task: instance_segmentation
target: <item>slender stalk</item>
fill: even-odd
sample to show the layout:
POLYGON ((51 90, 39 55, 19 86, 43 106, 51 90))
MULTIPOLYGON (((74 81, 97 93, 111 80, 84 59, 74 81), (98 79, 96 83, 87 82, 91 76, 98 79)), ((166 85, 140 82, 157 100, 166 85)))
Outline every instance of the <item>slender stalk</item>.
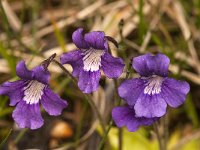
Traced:
POLYGON ((113 124, 113 120, 111 119, 109 122, 109 124, 106 131, 106 135, 105 133, 98 147, 98 150, 102 150, 105 142, 107 138, 109 132, 113 124))
POLYGON ((95 112, 96 112, 98 118, 103 130, 104 134, 106 133, 106 129, 102 118, 100 113, 96 105, 92 99, 87 95, 81 92, 85 97, 88 102, 92 107, 94 111, 95 112))
POLYGON ((119 146, 119 150, 122 150, 123 142, 122 138, 123 140, 123 128, 119 128, 118 132, 119 131, 118 135, 119 133, 118 140, 119 146))
POLYGON ((167 112, 163 119, 164 133, 164 150, 167 150, 168 136, 169 136, 168 127, 168 117, 167 112))
MULTIPOLYGON (((111 119, 110 118, 109 124, 107 128, 106 133, 102 139, 98 147, 98 150, 102 150, 106 139, 107 139, 108 134, 113 124, 113 120, 111 119)), ((122 129, 121 132, 119 128, 119 138, 118 136, 119 144, 119 150, 122 150, 122 143, 123 145, 122 140, 122 129)), ((119 106, 121 103, 121 98, 116 94, 115 95, 116 99, 119 99, 117 102, 116 106, 119 106)), ((118 85, 117 80, 114 80, 115 87, 115 91, 117 91, 114 93, 118 93, 117 90, 118 85)), ((127 71, 125 79, 128 79, 130 73, 129 72, 127 68, 127 71)))
POLYGON ((85 100, 84 102, 83 109, 82 113, 80 117, 80 121, 77 126, 76 131, 75 138, 75 142, 76 144, 75 149, 78 149, 79 141, 81 135, 81 131, 83 126, 84 118, 86 112, 88 108, 88 104, 85 100))
MULTIPOLYGON (((102 150, 103 147, 106 139, 107 139, 108 134, 113 124, 113 120, 111 119, 110 119, 108 127, 106 131, 106 133, 102 139, 98 148, 98 150, 102 150)), ((116 93, 115 91, 116 94, 115 94, 116 99, 119 99, 117 102, 116 106, 119 106, 121 103, 121 99, 117 94, 118 93, 117 90, 118 85, 117 80, 114 80, 115 88, 116 93)), ((123 148, 122 143, 123 145, 122 140, 122 130, 121 132, 119 128, 119 138, 118 136, 119 144, 119 149, 122 150, 122 146, 123 148)), ((125 79, 128 79, 129 75, 130 75, 129 68, 127 70, 125 79)))
MULTIPOLYGON (((122 128, 118 128, 118 145, 119 143, 118 149, 121 150, 122 150, 122 149, 123 145, 122 147, 123 141, 122 143, 123 129, 122 128)), ((118 107, 121 103, 121 100, 119 96, 117 95, 118 91, 118 84, 117 80, 114 80, 115 86, 115 91, 116 95, 115 93, 115 99, 117 99, 117 105, 118 107)), ((126 79, 128 76, 128 72, 126 75, 126 79)))
MULTIPOLYGON (((106 129, 102 118, 100 113, 96 105, 92 99, 91 98, 91 97, 86 94, 85 94, 81 92, 81 93, 85 98, 91 106, 93 110, 96 114, 102 127, 104 133, 106 133, 106 129)), ((70 77, 73 81, 75 84, 75 86, 77 82, 76 78, 74 78, 71 74, 61 63, 54 59, 53 62, 54 62, 63 70, 66 75, 70 76, 70 77)))
POLYGON ((158 129, 158 122, 156 121, 153 125, 155 133, 156 133, 157 138, 159 146, 159 150, 165 150, 163 149, 163 145, 162 141, 161 136, 158 129))
POLYGON ((71 74, 61 63, 54 59, 53 62, 57 64, 64 72, 67 76, 71 76, 69 77, 74 81, 72 82, 77 83, 76 77, 75 79, 71 74))
POLYGON ((6 142, 11 134, 13 130, 12 128, 11 128, 6 136, 0 143, 0 148, 4 147, 3 146, 6 142))
POLYGON ((24 135, 28 130, 27 128, 23 129, 22 129, 17 136, 14 141, 15 144, 17 144, 24 135))

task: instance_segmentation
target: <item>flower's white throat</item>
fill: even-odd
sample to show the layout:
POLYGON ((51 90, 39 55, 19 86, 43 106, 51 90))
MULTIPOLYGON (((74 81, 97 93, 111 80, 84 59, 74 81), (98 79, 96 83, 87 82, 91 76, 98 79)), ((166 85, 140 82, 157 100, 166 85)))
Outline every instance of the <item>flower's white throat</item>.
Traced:
POLYGON ((44 92, 43 91, 46 85, 43 84, 35 80, 31 80, 33 81, 30 81, 26 87, 24 87, 24 96, 23 100, 26 101, 27 104, 34 104, 38 103, 41 98, 41 96, 42 96, 44 92))
POLYGON ((84 65, 83 69, 86 71, 98 71, 100 66, 101 66, 101 57, 104 53, 104 51, 103 50, 99 50, 91 48, 87 50, 84 50, 83 65, 84 65))
POLYGON ((147 79, 148 81, 145 88, 144 89, 144 94, 154 95, 155 94, 159 94, 161 92, 161 88, 163 80, 163 77, 157 76, 158 75, 154 75, 147 79))

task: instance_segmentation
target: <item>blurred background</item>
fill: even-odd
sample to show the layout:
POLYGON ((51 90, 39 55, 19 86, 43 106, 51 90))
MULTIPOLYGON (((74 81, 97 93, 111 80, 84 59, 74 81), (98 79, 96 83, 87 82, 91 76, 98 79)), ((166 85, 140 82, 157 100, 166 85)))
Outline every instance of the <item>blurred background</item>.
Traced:
MULTIPOLYGON (((22 59, 26 61, 30 69, 40 63, 54 53, 57 53, 57 60, 63 52, 67 52, 76 49, 70 36, 78 27, 82 27, 87 32, 97 30, 105 31, 106 35, 111 36, 117 40, 119 44, 118 50, 111 42, 110 47, 113 55, 122 57, 126 63, 127 67, 118 81, 118 85, 125 77, 131 58, 149 52, 154 53, 161 52, 167 55, 171 59, 170 72, 170 76, 179 79, 185 80, 190 83, 191 89, 185 104, 177 109, 168 108, 168 130, 164 130, 161 125, 159 129, 161 133, 168 134, 168 150, 200 150, 200 128, 199 124, 200 118, 200 43, 200 0, 194 0, 96 0, 1 0, 0 5, 0 83, 7 81, 12 81, 17 79, 15 69, 16 63, 22 59)), ((12 119, 12 112, 14 108, 9 106, 9 99, 5 96, 0 96, 0 149, 7 150, 39 149, 44 150, 54 149, 61 150, 73 149, 82 150, 96 150, 98 146, 102 141, 103 133, 94 110, 71 79, 65 75, 59 67, 52 63, 49 68, 51 72, 51 80, 50 84, 52 88, 56 93, 60 94, 62 98, 68 100, 69 106, 63 112, 61 116, 54 117, 50 116, 42 109, 42 115, 45 121, 43 127, 37 130, 19 129, 12 119)), ((117 95, 114 81, 106 78, 103 76, 100 81, 101 87, 90 96, 97 106, 102 116, 105 125, 108 126, 111 116, 111 111, 116 103, 117 95)), ((136 132, 132 133, 123 128, 122 136, 123 150, 158 150, 158 143, 152 127, 142 127, 136 132)), ((117 150, 119 145, 118 138, 118 130, 113 123, 105 141, 104 150, 117 150)), ((136 74, 131 68, 130 73, 130 77, 135 77, 136 74)), ((68 65, 64 66, 71 72, 72 68, 68 65)))

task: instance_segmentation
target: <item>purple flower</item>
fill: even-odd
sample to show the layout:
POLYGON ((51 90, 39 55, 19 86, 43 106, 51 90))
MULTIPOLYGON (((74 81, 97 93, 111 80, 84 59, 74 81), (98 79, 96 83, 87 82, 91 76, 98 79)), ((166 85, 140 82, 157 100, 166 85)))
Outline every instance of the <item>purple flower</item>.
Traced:
POLYGON ((112 113, 112 117, 116 125, 121 128, 121 127, 126 126, 129 131, 132 132, 136 131, 139 127, 144 125, 147 126, 151 125, 153 122, 157 120, 157 118, 150 118, 140 117, 136 117, 135 114, 134 109, 133 109, 128 106, 120 106, 122 107, 117 107, 113 108, 112 113))
POLYGON ((128 104, 128 105, 133 107, 135 111, 137 117, 145 117, 150 118, 163 116, 166 112, 167 103, 170 106, 175 108, 179 106, 184 103, 186 96, 190 89, 188 82, 176 80, 168 77, 168 69, 170 61, 168 57, 163 54, 158 54, 154 56, 150 54, 146 54, 141 56, 134 58, 132 62, 132 67, 139 73, 141 77, 137 78, 130 79, 123 82, 118 89, 118 92, 121 98, 123 98, 128 104))
POLYGON ((98 88, 101 75, 100 74, 100 67, 101 67, 105 75, 109 78, 116 78, 120 76, 122 74, 124 66, 123 60, 119 58, 115 58, 109 54, 108 49, 108 42, 104 32, 96 31, 88 33, 84 35, 83 34, 83 30, 84 29, 80 28, 73 33, 72 38, 74 43, 78 48, 78 50, 76 50, 66 53, 63 54, 60 59, 62 64, 70 64, 73 68, 73 70, 72 75, 79 78, 78 85, 81 90, 85 93, 90 93, 94 91, 98 88))
POLYGON ((36 129, 41 127, 43 124, 43 118, 41 117, 40 108, 40 103, 41 103, 44 109, 51 115, 60 115, 62 110, 67 106, 67 102, 63 100, 49 88, 49 84, 48 84, 50 76, 50 74, 47 70, 46 71, 42 65, 36 67, 31 70, 27 69, 24 61, 20 61, 22 62, 19 62, 16 68, 16 72, 17 74, 21 79, 17 81, 13 82, 7 82, 3 83, 0 87, 0 94, 9 96, 10 100, 10 106, 15 106, 16 104, 16 107, 12 115, 14 119, 21 129, 27 127, 32 129, 36 129))

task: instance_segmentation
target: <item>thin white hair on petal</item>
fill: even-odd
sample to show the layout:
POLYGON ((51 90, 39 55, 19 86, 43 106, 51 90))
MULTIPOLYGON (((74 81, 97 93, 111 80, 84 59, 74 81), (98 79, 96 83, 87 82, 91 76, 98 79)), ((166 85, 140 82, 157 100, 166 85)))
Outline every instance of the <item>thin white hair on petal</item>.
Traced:
POLYGON ((83 60, 84 68, 82 68, 86 71, 98 71, 100 66, 101 66, 101 57, 104 53, 104 50, 99 50, 91 48, 88 50, 84 50, 84 55, 83 60))
POLYGON ((31 80, 33 81, 30 81, 26 87, 24 87, 24 96, 23 100, 26 101, 27 104, 34 104, 38 103, 41 98, 41 96, 42 96, 44 92, 43 91, 46 85, 39 82, 35 80, 31 80))
POLYGON ((163 80, 163 77, 157 76, 158 75, 154 75, 147 79, 148 81, 145 88, 144 89, 144 94, 154 95, 155 94, 159 94, 161 92, 161 88, 163 80))

